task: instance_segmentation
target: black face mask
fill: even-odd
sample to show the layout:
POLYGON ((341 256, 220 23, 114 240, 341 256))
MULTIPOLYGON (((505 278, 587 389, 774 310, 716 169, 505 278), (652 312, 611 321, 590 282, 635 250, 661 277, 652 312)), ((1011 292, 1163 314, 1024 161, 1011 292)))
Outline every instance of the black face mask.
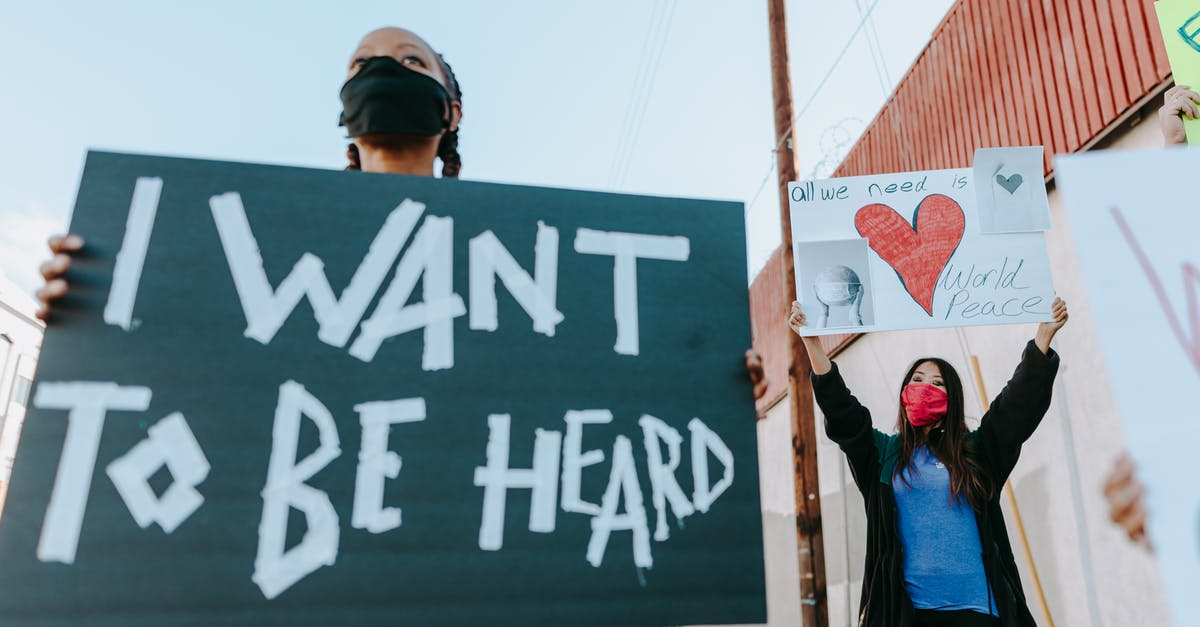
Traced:
POLYGON ((340 93, 344 108, 338 124, 346 128, 350 137, 379 133, 430 136, 438 135, 449 127, 448 115, 451 110, 451 99, 445 88, 434 78, 409 69, 391 57, 374 57, 367 60, 358 72, 345 83, 340 93))

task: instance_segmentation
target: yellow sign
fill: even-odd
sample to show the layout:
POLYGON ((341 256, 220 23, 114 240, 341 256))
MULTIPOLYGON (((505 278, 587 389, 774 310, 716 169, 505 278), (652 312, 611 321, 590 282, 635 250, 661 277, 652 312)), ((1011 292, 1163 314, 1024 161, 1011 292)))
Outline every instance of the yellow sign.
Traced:
MULTIPOLYGON (((1176 84, 1188 85, 1195 89, 1200 89, 1200 0, 1160 0, 1155 3, 1156 11, 1174 78, 1176 84)), ((1184 122, 1189 144, 1200 145, 1200 120, 1195 120, 1185 117, 1184 122)))

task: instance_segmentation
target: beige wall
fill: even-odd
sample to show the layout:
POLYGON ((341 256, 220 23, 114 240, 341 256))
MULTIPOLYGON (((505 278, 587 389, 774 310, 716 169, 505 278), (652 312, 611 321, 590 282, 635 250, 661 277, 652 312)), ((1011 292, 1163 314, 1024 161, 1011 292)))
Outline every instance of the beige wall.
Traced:
POLYGON ((10 283, 0 274, 0 362, 0 513, 2 513, 5 495, 25 414, 25 407, 14 394, 18 378, 32 380, 41 344, 44 326, 33 317, 37 307, 35 301, 10 283))
MULTIPOLYGON (((1047 245, 1057 292, 1070 303, 1071 321, 1053 344, 1063 359, 1052 407, 1036 433, 1026 445, 1011 480, 1032 555, 1055 626, 1093 626, 1117 627, 1169 625, 1163 587, 1153 556, 1128 542, 1108 520, 1101 484, 1125 442, 1109 393, 1101 351, 1093 340, 1096 331, 1071 240, 1069 223, 1058 194, 1051 187, 1050 202, 1054 228, 1047 233, 1047 245)), ((939 355, 954 364, 968 385, 967 409, 971 426, 976 426, 983 407, 974 383, 970 355, 977 356, 989 397, 1000 391, 1016 365, 1025 342, 1033 336, 1033 324, 883 333, 864 336, 836 358, 853 392, 874 412, 876 428, 893 432, 901 377, 913 359, 921 355, 939 355)), ((793 487, 786 401, 779 403, 759 425, 769 619, 769 625, 799 625, 798 580, 796 576, 793 487)), ((853 626, 858 605, 864 557, 865 513, 840 451, 820 433, 819 457, 827 571, 830 626, 853 626)), ((1106 150, 1161 148, 1161 138, 1153 114, 1116 131, 1106 150)), ((1041 625, 1045 624, 1030 565, 1024 556, 1015 513, 1005 504, 1005 514, 1031 609, 1041 625)))

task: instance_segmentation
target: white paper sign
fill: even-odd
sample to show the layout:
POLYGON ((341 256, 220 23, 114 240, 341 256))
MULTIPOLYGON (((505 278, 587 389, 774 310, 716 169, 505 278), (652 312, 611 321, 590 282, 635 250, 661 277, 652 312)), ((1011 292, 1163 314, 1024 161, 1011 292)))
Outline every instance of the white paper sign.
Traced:
POLYGON ((1195 173, 1200 171, 1200 150, 1186 148, 1149 152, 1106 152, 1057 158, 1056 167, 1111 384, 1139 477, 1148 485, 1149 529, 1164 576, 1176 625, 1192 625, 1200 614, 1200 596, 1195 593, 1200 577, 1200 487, 1193 466, 1200 435, 1200 244, 1200 215, 1193 191, 1195 173))
POLYGON ((815 180, 789 184, 797 292, 810 322, 806 335, 1049 321, 1054 294, 1043 232, 1050 224, 1042 174, 1042 148, 980 149, 974 158, 984 167, 815 180))

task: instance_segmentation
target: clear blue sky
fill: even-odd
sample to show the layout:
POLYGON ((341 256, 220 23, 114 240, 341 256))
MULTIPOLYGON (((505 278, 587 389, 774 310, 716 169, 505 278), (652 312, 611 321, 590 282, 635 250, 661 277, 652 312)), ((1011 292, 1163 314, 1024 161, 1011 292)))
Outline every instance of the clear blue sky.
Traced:
MULTIPOLYGON (((461 146, 464 179, 743 201, 748 205, 749 271, 755 272, 779 243, 778 207, 772 163, 773 129, 765 0, 610 0, 603 2, 444 0, 436 2, 361 1, 356 3, 208 0, 204 3, 78 0, 67 2, 7 2, 0 31, 0 271, 25 289, 33 289, 46 235, 66 228, 85 149, 93 148, 340 169, 346 141, 336 122, 341 106, 337 96, 350 55, 362 34, 382 25, 404 26, 420 34, 447 57, 464 88, 461 146)), ((790 0, 787 6, 801 176, 826 173, 871 120, 953 2, 949 0, 790 0)))

